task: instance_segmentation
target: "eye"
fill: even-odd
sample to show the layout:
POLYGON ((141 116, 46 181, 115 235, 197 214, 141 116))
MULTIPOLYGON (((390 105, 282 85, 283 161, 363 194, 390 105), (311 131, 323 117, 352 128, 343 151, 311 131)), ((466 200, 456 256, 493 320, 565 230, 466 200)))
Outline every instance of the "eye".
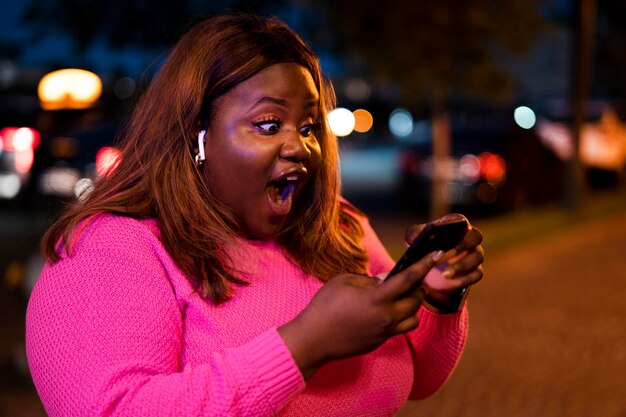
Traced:
POLYGON ((319 129, 319 125, 315 124, 309 124, 305 125, 300 128, 300 132, 302 136, 307 137, 311 136, 311 135, 316 133, 319 129))
POLYGON ((274 119, 269 120, 265 120, 253 123, 254 127, 264 134, 274 134, 279 132, 281 123, 280 120, 274 119))

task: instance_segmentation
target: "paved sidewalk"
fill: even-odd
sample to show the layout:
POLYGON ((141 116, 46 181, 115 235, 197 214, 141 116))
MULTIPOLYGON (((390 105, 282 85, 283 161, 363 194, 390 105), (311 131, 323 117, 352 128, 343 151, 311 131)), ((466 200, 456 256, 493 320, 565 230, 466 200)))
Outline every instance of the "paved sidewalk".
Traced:
POLYGON ((478 417, 622 417, 626 416, 626 271, 626 211, 622 210, 583 221, 569 227, 564 225, 543 236, 526 237, 521 243, 501 246, 492 256, 487 253, 486 278, 472 292, 470 299, 470 334, 465 353, 458 368, 446 386, 431 398, 407 405, 397 416, 478 417))

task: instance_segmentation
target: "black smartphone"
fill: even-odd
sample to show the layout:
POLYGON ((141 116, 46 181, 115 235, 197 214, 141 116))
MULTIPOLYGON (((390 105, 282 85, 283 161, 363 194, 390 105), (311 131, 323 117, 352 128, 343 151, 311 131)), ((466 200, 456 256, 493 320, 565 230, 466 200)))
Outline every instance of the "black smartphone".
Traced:
POLYGON ((442 223, 428 223, 413 241, 404 254, 389 273, 386 279, 400 272, 419 260, 431 252, 440 250, 447 251, 452 249, 461 242, 468 229, 468 223, 465 219, 442 223))

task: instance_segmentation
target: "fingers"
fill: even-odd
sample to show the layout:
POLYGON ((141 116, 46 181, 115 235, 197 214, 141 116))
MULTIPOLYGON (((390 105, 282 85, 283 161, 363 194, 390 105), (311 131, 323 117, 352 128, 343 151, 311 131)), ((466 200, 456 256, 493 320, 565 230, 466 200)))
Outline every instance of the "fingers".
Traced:
MULTIPOLYGON (((440 264, 446 264, 442 274, 433 274, 427 280, 427 287, 443 291, 452 291, 475 284, 483 278, 484 249, 481 245, 483 238, 481 231, 477 228, 470 225, 469 229, 460 244, 450 251, 445 254, 440 261, 440 264)), ((435 223, 449 222, 454 220, 465 219, 463 215, 453 213, 442 217, 433 221, 435 223)))
POLYGON ((397 298, 402 296, 409 292, 413 291, 421 285, 423 280, 426 275, 436 264, 436 263, 443 255, 443 251, 438 251, 427 255, 414 264, 409 267, 405 270, 387 279, 381 284, 379 293, 382 298, 389 299, 397 298))
POLYGON ((418 318, 416 314, 414 314, 402 321, 396 326, 396 334, 401 334, 413 330, 417 328, 419 324, 419 322, 418 318))
POLYGON ((447 260, 447 265, 444 271, 444 275, 450 277, 459 273, 467 272, 471 271, 480 265, 484 263, 484 251, 482 247, 478 246, 471 251, 458 254, 447 260))
POLYGON ((433 223, 445 223, 462 220, 469 220, 464 215, 457 213, 449 213, 447 214, 434 220, 433 219, 433 223))
POLYGON ((461 242, 456 248, 460 252, 466 250, 470 250, 474 248, 479 246, 482 242, 483 238, 482 234, 480 230, 472 226, 471 225, 468 231, 461 242))
POLYGON ((483 277, 483 265, 478 265, 477 267, 469 271, 465 271, 450 273, 450 275, 445 275, 446 271, 444 271, 444 278, 448 278, 450 282, 450 289, 456 289, 461 288, 473 285, 480 281, 483 277))
POLYGON ((437 264, 442 269, 448 270, 447 277, 450 277, 458 272, 469 271, 473 269, 484 262, 484 249, 479 245, 470 250, 460 251, 456 248, 449 251, 444 254, 437 264))
POLYGON ((397 312, 400 317, 407 317, 414 314, 422 303, 425 297, 425 290, 423 286, 420 286, 415 289, 409 293, 404 294, 404 297, 397 300, 394 304, 395 308, 397 312))
POLYGON ((394 303, 395 316, 397 317, 394 332, 394 334, 401 334, 417 328, 419 323, 417 315, 417 311, 424 301, 425 295, 425 289, 420 286, 394 303))

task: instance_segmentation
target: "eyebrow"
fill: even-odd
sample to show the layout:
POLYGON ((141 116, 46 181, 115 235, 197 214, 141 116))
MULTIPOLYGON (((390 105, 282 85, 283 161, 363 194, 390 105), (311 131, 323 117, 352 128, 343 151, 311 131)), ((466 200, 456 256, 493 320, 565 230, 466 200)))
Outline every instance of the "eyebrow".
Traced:
MULTIPOLYGON (((283 107, 289 107, 287 100, 270 96, 264 96, 257 100, 252 107, 255 107, 259 105, 267 102, 272 103, 279 105, 283 107)), ((314 107, 318 105, 318 101, 313 99, 306 101, 304 108, 307 109, 314 107)))

